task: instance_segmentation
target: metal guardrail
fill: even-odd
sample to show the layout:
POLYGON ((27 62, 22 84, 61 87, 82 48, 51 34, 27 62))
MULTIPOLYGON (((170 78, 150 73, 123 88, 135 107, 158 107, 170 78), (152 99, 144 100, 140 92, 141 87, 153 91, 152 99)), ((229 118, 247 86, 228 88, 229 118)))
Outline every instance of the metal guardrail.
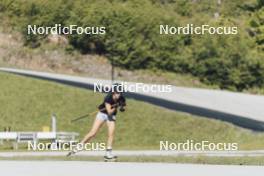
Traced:
POLYGON ((4 141, 9 141, 13 142, 13 149, 18 149, 18 144, 23 143, 31 142, 35 142, 37 143, 42 140, 48 140, 52 142, 53 143, 62 143, 77 142, 77 138, 79 135, 78 133, 74 132, 0 132, 0 144, 4 144, 4 141))
POLYGON ((56 141, 59 143, 75 142, 77 141, 76 137, 80 135, 79 134, 74 132, 68 133, 70 132, 60 132, 56 133, 56 141))

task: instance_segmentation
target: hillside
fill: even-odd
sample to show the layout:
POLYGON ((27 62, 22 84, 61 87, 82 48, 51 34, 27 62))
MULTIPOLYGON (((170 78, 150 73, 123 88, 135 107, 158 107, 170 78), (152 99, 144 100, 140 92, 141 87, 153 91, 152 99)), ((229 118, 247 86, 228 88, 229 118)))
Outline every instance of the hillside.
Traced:
MULTIPOLYGON (((45 81, 13 75, 12 74, 0 73, 0 101, 1 105, 0 112, 0 129, 10 126, 13 131, 37 131, 42 130, 42 126, 46 126, 50 124, 50 117, 52 113, 56 113, 58 117, 58 131, 73 131, 78 132, 83 136, 88 130, 92 123, 94 117, 88 118, 71 125, 70 120, 75 117, 96 110, 96 106, 102 101, 103 95, 98 93, 94 93, 91 91, 71 87, 45 81)), ((167 140, 173 142, 185 142, 187 139, 197 141, 207 140, 211 142, 237 142, 240 149, 262 149, 264 146, 264 135, 240 128, 225 122, 172 111, 145 103, 129 99, 127 112, 119 114, 117 125, 116 147, 120 149, 159 149, 159 140, 167 140)), ((106 135, 106 131, 104 128, 97 137, 96 141, 104 142, 106 135)), ((9 149, 8 145, 3 148, 9 149)))
POLYGON ((170 72, 171 74, 190 75, 207 85, 237 91, 244 91, 252 89, 262 89, 264 85, 263 41, 263 0, 212 1, 204 0, 185 0, 181 1, 167 0, 154 1, 152 0, 135 0, 131 1, 115 0, 104 0, 100 1, 90 0, 86 1, 82 0, 71 1, 57 0, 59 1, 43 0, 13 1, 9 0, 0 2, 1 21, 3 26, 11 26, 12 31, 17 31, 23 35, 23 42, 27 47, 38 49, 49 40, 50 35, 28 35, 26 30, 28 25, 47 26, 52 26, 59 24, 66 26, 73 24, 81 26, 105 26, 107 30, 107 35, 79 35, 75 33, 71 35, 65 35, 68 44, 64 49, 69 53, 78 52, 82 54, 94 54, 102 56, 115 65, 126 70, 158 70, 162 72, 170 72), (159 24, 166 24, 170 26, 184 26, 188 24, 193 24, 196 26, 206 24, 213 27, 222 26, 238 28, 238 33, 234 35, 159 35, 159 24))
MULTIPOLYGON (((65 47, 51 42, 45 42, 39 48, 33 49, 23 45, 22 34, 13 31, 9 28, 4 28, 0 26, 0 67, 9 67, 26 69, 58 73, 63 73, 71 75, 78 75, 95 78, 106 79, 111 79, 110 75, 111 71, 111 65, 106 57, 94 54, 82 54, 77 52, 69 53, 65 51, 65 47)), ((117 67, 115 70, 115 78, 119 80, 137 82, 168 84, 179 86, 189 87, 212 88, 218 88, 216 87, 206 85, 200 82, 199 79, 187 74, 177 74, 170 72, 166 72, 158 70, 154 71, 150 70, 135 70, 133 71, 127 70, 117 67)))

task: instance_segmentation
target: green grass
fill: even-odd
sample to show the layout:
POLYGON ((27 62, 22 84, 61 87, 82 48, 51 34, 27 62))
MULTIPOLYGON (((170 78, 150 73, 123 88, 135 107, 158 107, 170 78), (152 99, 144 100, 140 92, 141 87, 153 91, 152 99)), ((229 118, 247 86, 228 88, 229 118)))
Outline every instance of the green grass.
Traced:
MULTIPOLYGON (((51 82, 4 73, 0 73, 0 129, 10 125, 13 131, 41 131, 43 126, 50 126, 50 117, 52 113, 56 113, 58 117, 57 121, 58 127, 58 131, 73 131, 78 132, 82 136, 88 131, 92 124, 94 117, 88 118, 73 124, 69 121, 75 117, 96 110, 97 105, 102 101, 104 95, 83 89, 76 88, 51 82)), ((127 112, 118 114, 115 147, 117 149, 159 149, 159 140, 167 140, 171 142, 184 142, 189 139, 199 142, 205 140, 212 142, 234 142, 238 143, 240 149, 264 149, 264 137, 263 133, 252 132, 225 122, 220 121, 168 110, 150 104, 129 99, 127 112)), ((100 142, 105 142, 106 138, 106 128, 103 128, 97 136, 95 141, 100 142)), ((11 146, 5 146, 4 149, 8 150, 11 146)))
MULTIPOLYGON (((131 157, 125 156, 121 156, 119 157, 118 158, 118 162, 147 162, 168 163, 179 163, 200 164, 207 164, 228 165, 264 165, 264 157, 213 157, 201 156, 191 157, 181 156, 175 157, 169 156, 165 157, 155 156, 140 156, 142 157, 136 156, 129 156, 131 157)), ((52 156, 47 157, 39 156, 35 156, 31 157, 0 157, 0 160, 18 160, 23 161, 27 160, 34 161, 85 161, 103 161, 103 158, 98 156, 76 156, 72 157, 52 156)))

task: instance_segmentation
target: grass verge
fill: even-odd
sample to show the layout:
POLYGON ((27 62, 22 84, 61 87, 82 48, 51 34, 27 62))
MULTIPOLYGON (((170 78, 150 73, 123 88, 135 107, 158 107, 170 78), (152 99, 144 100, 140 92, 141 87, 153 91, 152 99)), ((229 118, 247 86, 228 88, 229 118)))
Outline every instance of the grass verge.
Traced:
MULTIPOLYGON (((56 113, 58 117, 57 122, 57 127, 58 131, 72 131, 80 133, 81 137, 88 131, 95 117, 91 117, 75 123, 70 123, 70 120, 85 113, 94 111, 99 103, 103 100, 104 95, 83 89, 76 88, 41 80, 3 73, 0 73, 0 102, 1 106, 0 111, 0 129, 4 129, 4 127, 10 126, 12 131, 42 131, 42 126, 50 126, 50 117, 52 113, 56 113)), ((264 134, 247 130, 222 121, 200 117, 178 112, 172 111, 146 103, 128 99, 128 110, 124 113, 119 113, 117 119, 117 126, 115 144, 114 148, 126 150, 149 149, 159 150, 159 142, 166 140, 172 142, 186 142, 186 140, 193 140, 196 142, 200 142, 204 140, 212 142, 236 142, 240 150, 259 149, 264 149, 264 134)), ((101 129, 94 142, 106 142, 106 128, 101 129)), ((11 145, 5 145, 0 148, 7 151, 11 149, 11 145)))
MULTIPOLYGON (((161 163, 175 163, 202 164, 223 165, 264 165, 264 157, 209 157, 205 156, 189 157, 182 156, 174 157, 168 157, 170 156, 164 157, 153 156, 131 157, 124 156, 118 158, 118 162, 137 162, 144 163, 148 162, 161 163)), ((65 157, 42 157, 37 156, 33 157, 0 157, 0 160, 13 160, 24 161, 28 160, 33 161, 95 161, 99 162, 104 160, 102 157, 89 156, 89 157, 84 156, 72 157, 69 158, 65 157)))

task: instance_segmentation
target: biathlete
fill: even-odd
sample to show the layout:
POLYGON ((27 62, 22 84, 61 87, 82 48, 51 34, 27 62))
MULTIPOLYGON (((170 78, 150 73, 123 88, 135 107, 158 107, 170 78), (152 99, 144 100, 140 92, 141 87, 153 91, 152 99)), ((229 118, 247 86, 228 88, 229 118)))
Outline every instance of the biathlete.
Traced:
MULTIPOLYGON (((119 91, 119 90, 118 86, 114 86, 112 92, 109 93, 104 99, 103 103, 98 106, 99 111, 97 114, 92 127, 88 134, 85 136, 81 142, 83 144, 90 142, 90 140, 94 137, 105 122, 106 122, 108 130, 108 137, 107 142, 106 155, 103 157, 107 160, 116 159, 117 157, 112 154, 112 148, 114 139, 115 127, 116 115, 118 111, 118 107, 121 112, 125 112, 126 101, 125 97, 122 95, 122 91, 119 91)), ((66 155, 70 156, 78 152, 77 148, 75 148, 66 155)))

